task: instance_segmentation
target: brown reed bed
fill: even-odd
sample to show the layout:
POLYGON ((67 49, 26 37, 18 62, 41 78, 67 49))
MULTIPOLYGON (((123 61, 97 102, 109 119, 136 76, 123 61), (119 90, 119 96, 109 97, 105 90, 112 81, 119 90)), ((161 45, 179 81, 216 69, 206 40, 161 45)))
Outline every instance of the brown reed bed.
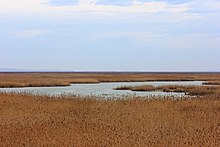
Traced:
POLYGON ((115 90, 123 90, 140 91, 154 91, 171 92, 175 92, 184 93, 188 95, 193 95, 193 96, 197 95, 201 96, 206 95, 215 95, 220 96, 220 86, 191 86, 175 85, 171 85, 157 86, 147 85, 144 85, 140 86, 124 86, 115 88, 115 90))
POLYGON ((125 86, 117 87, 113 90, 124 90, 139 91, 157 91, 158 90, 157 87, 150 85, 143 85, 139 86, 125 86))
POLYGON ((189 95, 201 95, 199 96, 206 95, 215 95, 220 96, 220 86, 184 86, 168 85, 164 85, 166 86, 161 86, 157 88, 162 90, 160 91, 167 92, 183 92, 189 95))
POLYGON ((99 73, 0 73, 0 87, 6 88, 9 87, 29 87, 62 86, 69 86, 70 84, 79 83, 88 83, 111 82, 132 82, 155 81, 193 81, 197 80, 204 81, 220 81, 220 74, 216 73, 211 74, 207 74, 203 73, 204 74, 182 73, 157 73, 159 74, 153 73, 99 73))
POLYGON ((204 82, 203 85, 220 85, 220 81, 207 81, 209 82, 204 82))
POLYGON ((101 100, 94 98, 84 98, 77 96, 55 98, 43 96, 35 96, 26 94, 0 93, 0 146, 89 146, 144 146, 219 146, 220 142, 219 138, 220 134, 220 97, 208 96, 190 99, 172 99, 172 97, 163 98, 157 97, 153 97, 150 99, 131 98, 127 97, 121 100, 101 100))

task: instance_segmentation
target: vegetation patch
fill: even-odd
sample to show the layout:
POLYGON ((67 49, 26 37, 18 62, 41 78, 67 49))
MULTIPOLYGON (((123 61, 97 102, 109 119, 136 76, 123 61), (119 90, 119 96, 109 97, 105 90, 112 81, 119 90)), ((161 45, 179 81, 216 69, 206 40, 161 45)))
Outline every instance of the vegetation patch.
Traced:
POLYGON ((202 83, 205 85, 220 85, 220 81, 211 81, 207 82, 202 83))
POLYGON ((175 92, 184 93, 188 95, 201 95, 199 96, 206 95, 216 95, 220 96, 220 86, 190 86, 172 85, 157 86, 148 85, 145 85, 141 86, 133 86, 129 87, 129 86, 124 87, 124 86, 116 88, 114 89, 117 90, 123 90, 140 91, 153 91, 170 92, 175 92))
POLYGON ((213 96, 196 97, 192 99, 174 99, 171 97, 164 98, 158 97, 152 97, 149 99, 130 97, 126 97, 121 100, 102 100, 92 97, 83 97, 75 96, 55 98, 44 96, 36 96, 24 94, 8 93, 0 93, 0 146, 220 146, 219 138, 220 126, 220 104, 219 97, 213 96))
POLYGON ((202 73, 204 74, 182 73, 153 73, 155 74, 149 73, 76 73, 72 72, 74 73, 0 73, 0 87, 2 88, 21 87, 34 87, 65 86, 69 86, 70 84, 81 83, 89 83, 112 82, 135 82, 156 81, 220 81, 220 75, 219 73, 213 74, 208 74, 202 73))

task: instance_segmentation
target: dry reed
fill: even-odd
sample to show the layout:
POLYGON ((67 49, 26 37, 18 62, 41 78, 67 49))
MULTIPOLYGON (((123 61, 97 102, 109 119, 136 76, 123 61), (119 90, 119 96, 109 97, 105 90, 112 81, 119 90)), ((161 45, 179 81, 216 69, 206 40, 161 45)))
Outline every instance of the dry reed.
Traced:
POLYGON ((202 83, 205 85, 220 85, 220 81, 209 81, 207 82, 202 83))
POLYGON ((171 92, 175 92, 184 93, 190 95, 215 95, 220 96, 220 86, 189 86, 175 85, 171 85, 157 86, 147 85, 143 85, 141 86, 124 86, 115 88, 115 90, 123 90, 140 91, 154 91, 171 92))
POLYGON ((196 74, 184 73, 186 74, 181 73, 177 74, 167 73, 154 74, 146 73, 0 73, 0 87, 35 87, 56 86, 67 86, 71 84, 78 83, 89 83, 110 82, 130 82, 157 81, 193 81, 197 80, 206 81, 215 81, 220 80, 220 74, 216 73, 217 74, 196 74))
POLYGON ((166 99, 141 99, 137 98, 118 100, 100 100, 92 98, 84 98, 75 96, 71 97, 52 98, 44 96, 35 96, 24 94, 12 94, 0 93, 0 146, 127 146, 125 147, 134 146, 219 146, 220 142, 219 138, 220 134, 220 102, 218 97, 207 96, 203 98, 185 99, 172 100, 168 98, 166 99))

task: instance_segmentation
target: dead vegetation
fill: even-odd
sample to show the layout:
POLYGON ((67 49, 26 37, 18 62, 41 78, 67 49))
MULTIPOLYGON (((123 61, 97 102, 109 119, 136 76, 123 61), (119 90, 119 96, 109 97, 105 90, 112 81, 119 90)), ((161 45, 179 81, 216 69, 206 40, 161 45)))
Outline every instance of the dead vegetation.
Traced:
MULTIPOLYGON (((95 97, 66 96, 54 97, 30 95, 23 93, 18 94, 14 93, 0 93, 0 146, 98 146, 180 146, 220 146, 220 142, 219 138, 220 134, 220 98, 218 86, 183 87, 171 86, 160 87, 160 90, 171 92, 187 92, 196 96, 192 98, 187 98, 177 99, 173 97, 156 97, 140 98, 131 96, 124 99, 114 100, 102 100, 95 97)), ((66 86, 72 83, 87 83, 110 82, 151 81, 170 81, 197 80, 215 82, 220 79, 220 74, 149 74, 91 73, 0 73, 0 87, 50 86, 66 86)), ((148 91, 156 90, 159 88, 149 85, 145 86, 133 87, 133 90, 148 91)), ((121 87, 121 89, 130 90, 131 87, 121 87)))
POLYGON ((123 86, 115 88, 114 90, 125 90, 140 91, 155 91, 158 89, 154 86, 150 85, 144 85, 140 86, 123 86))
POLYGON ((201 95, 199 96, 208 95, 215 95, 220 96, 220 87, 214 86, 185 86, 169 85, 165 85, 167 86, 162 86, 158 87, 158 89, 164 92, 181 92, 185 93, 189 95, 201 95))
POLYGON ((184 93, 188 95, 193 95, 193 96, 197 95, 201 96, 206 95, 215 95, 220 96, 220 86, 189 86, 175 85, 171 85, 157 86, 147 85, 143 85, 141 86, 125 86, 119 87, 114 89, 117 90, 123 90, 140 91, 153 91, 170 92, 175 92, 184 93))
POLYGON ((0 93, 0 146, 219 146, 220 142, 219 138, 220 134, 220 104, 219 97, 207 96, 202 98, 186 99, 172 99, 172 97, 160 99, 156 97, 149 99, 131 98, 120 100, 100 100, 93 98, 85 98, 73 96, 69 97, 52 98, 44 96, 35 96, 24 94, 12 94, 0 93))
POLYGON ((211 81, 207 82, 202 83, 205 85, 220 85, 220 81, 211 81))
POLYGON ((48 86, 46 87, 53 86, 67 86, 71 84, 78 83, 88 83, 111 82, 130 82, 157 81, 193 81, 197 80, 206 81, 219 81, 220 79, 220 74, 217 73, 213 74, 208 74, 202 73, 204 74, 176 73, 157 73, 159 74, 151 73, 0 73, 0 87, 4 88, 13 87, 43 87, 48 86))

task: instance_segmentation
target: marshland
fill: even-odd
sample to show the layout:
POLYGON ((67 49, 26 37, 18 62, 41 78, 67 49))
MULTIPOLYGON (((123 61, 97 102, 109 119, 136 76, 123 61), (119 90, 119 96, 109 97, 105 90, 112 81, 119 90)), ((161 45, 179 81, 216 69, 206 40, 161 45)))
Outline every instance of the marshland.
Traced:
POLYGON ((62 147, 183 147, 191 146, 196 147, 220 147, 220 20, 220 0, 0 0, 0 147, 39 147, 43 146, 62 147))
POLYGON ((71 84, 87 83, 118 82, 125 82, 170 81, 203 81, 202 85, 185 86, 181 85, 170 85, 156 86, 148 85, 120 87, 114 87, 123 90, 134 90, 138 92, 151 91, 183 92, 187 93, 188 97, 162 96, 148 96, 126 95, 122 98, 116 99, 106 99, 96 96, 64 95, 57 96, 35 95, 28 93, 0 92, 0 146, 220 146, 220 110, 219 87, 217 84, 220 80, 220 73, 120 73, 0 73, 0 82, 1 88, 12 87, 67 86, 71 84))

